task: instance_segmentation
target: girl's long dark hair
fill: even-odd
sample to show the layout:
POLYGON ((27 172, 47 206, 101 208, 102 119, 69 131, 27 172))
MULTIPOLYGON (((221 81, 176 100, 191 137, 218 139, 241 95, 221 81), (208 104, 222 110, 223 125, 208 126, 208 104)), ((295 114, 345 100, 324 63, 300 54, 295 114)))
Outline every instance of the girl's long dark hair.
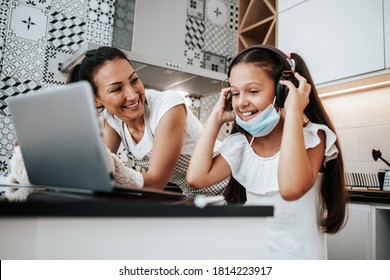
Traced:
MULTIPOLYGON (((339 142, 336 140, 335 144, 339 152, 338 157, 327 162, 325 168, 320 191, 322 204, 324 211, 324 215, 320 223, 324 232, 329 233, 336 233, 343 227, 346 221, 346 211, 347 193, 345 188, 343 156, 339 142)), ((273 80, 277 83, 283 71, 288 69, 288 64, 280 55, 271 50, 259 47, 260 48, 254 48, 249 51, 240 53, 233 61, 229 68, 228 75, 233 67, 240 63, 253 63, 264 69, 273 80)), ((319 97, 310 73, 302 57, 292 52, 291 57, 295 62, 295 71, 302 75, 312 87, 309 97, 309 103, 303 112, 311 123, 323 124, 330 128, 336 134, 335 129, 319 97)), ((232 176, 225 191, 225 198, 228 203, 242 203, 246 201, 245 191, 242 185, 237 182, 232 176)), ((235 123, 232 133, 239 131, 244 133, 235 123)))

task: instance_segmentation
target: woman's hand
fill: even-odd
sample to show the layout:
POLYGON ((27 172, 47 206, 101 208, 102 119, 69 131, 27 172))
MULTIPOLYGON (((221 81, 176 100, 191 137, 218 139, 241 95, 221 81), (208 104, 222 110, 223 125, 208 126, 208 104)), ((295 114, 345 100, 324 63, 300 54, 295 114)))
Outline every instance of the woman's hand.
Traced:
POLYGON ((219 123, 223 124, 223 123, 232 121, 235 119, 235 115, 234 111, 227 110, 226 105, 226 103, 231 102, 231 92, 230 88, 223 88, 221 91, 219 98, 213 109, 213 110, 211 114, 219 123))
POLYGON ((302 76, 299 73, 295 72, 295 76, 299 83, 299 85, 297 88, 290 80, 280 80, 280 84, 287 86, 289 90, 285 103, 284 108, 286 112, 293 111, 303 114, 304 110, 309 103, 309 97, 311 90, 311 85, 307 83, 307 80, 302 76))

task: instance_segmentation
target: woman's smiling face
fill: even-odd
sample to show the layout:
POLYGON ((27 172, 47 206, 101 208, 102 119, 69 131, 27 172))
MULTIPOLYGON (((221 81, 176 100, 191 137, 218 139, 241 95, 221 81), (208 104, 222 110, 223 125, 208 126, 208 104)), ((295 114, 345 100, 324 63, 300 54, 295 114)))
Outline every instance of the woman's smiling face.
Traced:
POLYGON ((98 93, 95 99, 97 105, 102 105, 111 113, 117 116, 124 121, 131 121, 139 118, 143 116, 145 103, 144 86, 131 64, 126 59, 115 59, 111 61, 108 61, 96 71, 94 78, 98 93))
POLYGON ((229 80, 232 94, 232 103, 233 109, 243 121, 248 121, 264 110, 274 101, 275 93, 275 83, 273 79, 271 79, 264 69, 253 63, 239 63, 232 68, 229 80))

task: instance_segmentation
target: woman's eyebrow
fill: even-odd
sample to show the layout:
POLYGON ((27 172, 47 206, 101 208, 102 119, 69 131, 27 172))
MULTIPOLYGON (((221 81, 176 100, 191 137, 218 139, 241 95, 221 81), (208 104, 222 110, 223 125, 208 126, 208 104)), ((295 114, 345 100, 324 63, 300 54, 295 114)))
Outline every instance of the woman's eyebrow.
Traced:
MULTIPOLYGON (((114 82, 109 84, 105 87, 107 88, 111 86, 123 84, 120 82, 114 82)), ((132 79, 131 78, 135 73, 136 75, 136 71, 134 71, 129 77, 128 79, 132 79)))
POLYGON ((109 84, 105 87, 108 88, 111 86, 123 84, 120 82, 114 82, 109 84))
POLYGON ((136 71, 134 71, 129 77, 129 80, 135 73, 136 75, 136 71))

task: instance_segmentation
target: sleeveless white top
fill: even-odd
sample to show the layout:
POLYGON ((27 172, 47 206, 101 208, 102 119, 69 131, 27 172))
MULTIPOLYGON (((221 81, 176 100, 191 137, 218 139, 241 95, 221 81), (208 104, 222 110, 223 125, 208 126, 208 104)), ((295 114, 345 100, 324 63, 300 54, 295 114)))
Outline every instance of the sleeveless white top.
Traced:
MULTIPOLYGON (((304 196, 295 201, 285 201, 279 193, 278 176, 278 168, 280 152, 268 158, 262 157, 255 153, 244 135, 239 132, 226 138, 220 149, 220 153, 228 163, 231 169, 233 177, 246 189, 247 200, 245 205, 274 205, 274 217, 268 218, 267 227, 268 233, 267 238, 267 259, 326 259, 327 257, 325 233, 322 232, 319 222, 323 214, 321 208, 320 196, 321 172, 317 177, 315 184, 304 196)), ((323 130, 326 135, 326 139, 324 163, 337 157, 338 151, 335 145, 336 135, 325 125, 309 123, 304 129, 304 139, 306 149, 317 147, 320 142, 317 130, 323 130)))

